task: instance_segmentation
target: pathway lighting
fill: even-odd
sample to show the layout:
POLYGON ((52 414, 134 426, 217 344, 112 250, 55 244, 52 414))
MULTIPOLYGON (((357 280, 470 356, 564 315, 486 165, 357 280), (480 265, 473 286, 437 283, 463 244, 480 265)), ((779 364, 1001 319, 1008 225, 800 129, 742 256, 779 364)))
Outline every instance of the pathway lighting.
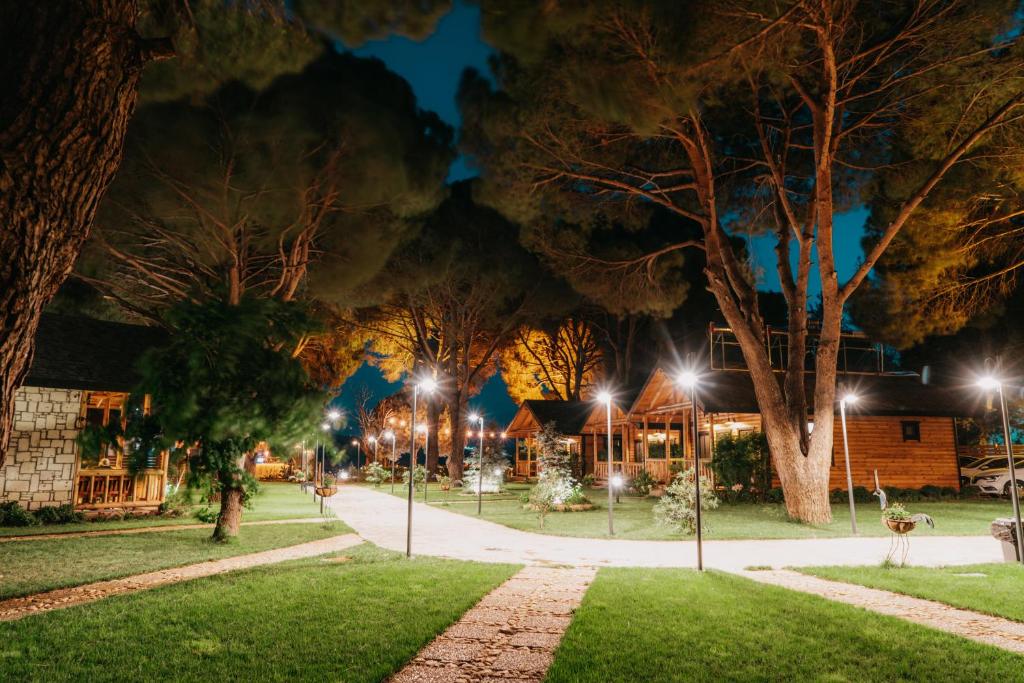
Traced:
POLYGON ((421 390, 428 394, 433 392, 436 388, 436 381, 429 377, 425 377, 413 383, 412 422, 410 432, 410 465, 408 481, 407 512, 407 544, 406 553, 407 557, 411 557, 411 545, 413 502, 414 486, 416 430, 417 408, 418 395, 421 390))
POLYGON ((690 391, 691 406, 694 460, 695 506, 696 523, 697 557, 698 570, 703 571, 702 544, 702 527, 700 479, 700 446, 697 401, 697 390, 700 380, 698 374, 691 368, 680 373, 677 380, 680 385, 690 391))
POLYGON ((469 417, 469 422, 478 422, 480 429, 480 444, 478 456, 478 516, 482 515, 482 491, 484 447, 484 418, 482 414, 473 413, 469 417))
POLYGON ((608 489, 608 527, 609 537, 614 535, 613 507, 614 503, 612 487, 613 467, 613 454, 612 421, 611 409, 612 405, 612 396, 610 392, 606 390, 601 390, 597 396, 597 400, 605 405, 606 409, 607 445, 608 489))
POLYGON ((396 433, 390 429, 384 432, 383 436, 391 441, 392 445, 391 468, 391 493, 394 494, 394 489, 396 474, 396 464, 397 460, 396 453, 396 433))
POLYGON ((846 407, 857 402, 858 398, 854 393, 846 393, 839 401, 844 448, 845 466, 848 491, 848 500, 850 512, 852 534, 857 536, 858 532, 856 518, 856 511, 854 499, 852 476, 850 462, 846 416, 846 407))
POLYGON ((1004 382, 990 373, 977 379, 976 383, 978 387, 986 391, 994 391, 998 394, 1003 430, 1004 441, 1009 473, 1009 486, 1013 508, 1016 536, 1016 547, 1017 557, 1020 562, 1024 564, 1024 528, 1022 528, 1022 522, 1016 472, 1012 449, 1011 433, 1007 405, 1003 388, 1004 382))
POLYGON ((356 464, 358 470, 360 466, 360 461, 361 443, 359 439, 353 439, 351 443, 352 445, 356 446, 357 450, 357 462, 356 464))

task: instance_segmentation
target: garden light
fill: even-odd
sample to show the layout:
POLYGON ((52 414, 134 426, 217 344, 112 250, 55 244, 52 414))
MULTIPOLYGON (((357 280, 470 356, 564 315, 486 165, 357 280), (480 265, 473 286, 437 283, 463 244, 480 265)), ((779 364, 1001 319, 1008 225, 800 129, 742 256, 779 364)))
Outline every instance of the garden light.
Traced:
POLYGON ((620 475, 616 475, 612 477, 611 482, 614 487, 618 489, 621 489, 623 485, 623 480, 620 475))
POLYGON ((612 399, 610 392, 606 391, 600 391, 596 397, 599 402, 606 404, 610 404, 612 399))
POLYGON ((482 414, 472 413, 470 416, 470 421, 479 423, 480 431, 480 441, 478 457, 478 516, 482 515, 482 499, 484 452, 484 418, 482 414))
MULTIPOLYGON (((1016 543, 1015 547, 1018 561, 1024 564, 1024 528, 1022 528, 1022 522, 1015 464, 1012 449, 1012 441, 1008 410, 1002 382, 991 374, 979 377, 976 382, 979 387, 986 391, 994 391, 998 394, 1003 430, 1003 434, 1009 474, 1009 488, 1013 507, 1016 537, 1016 543)), ((992 361, 987 361, 988 366, 992 361)))
MULTIPOLYGON (((839 400, 842 432, 843 436, 845 465, 848 493, 848 502, 850 511, 851 525, 851 530, 853 535, 858 535, 852 477, 850 461, 846 417, 846 406, 855 403, 859 399, 856 395, 851 393, 847 393, 839 400)), ((810 426, 814 423, 809 423, 809 433, 812 431, 810 426)))
POLYGON ((328 412, 327 417, 332 421, 336 421, 340 419, 341 413, 337 410, 332 410, 328 412))
POLYGON ((349 478, 349 473, 347 470, 343 470, 340 474, 340 479, 346 482, 349 478))
POLYGON ((597 400, 605 405, 606 409, 607 447, 608 489, 608 528, 609 536, 614 536, 614 525, 613 513, 614 501, 611 482, 613 475, 613 452, 612 419, 611 409, 612 405, 612 396, 609 390, 602 390, 596 395, 597 400))
POLYGON ((436 381, 429 377, 424 377, 413 383, 413 396, 411 409, 410 442, 410 458, 407 501, 407 544, 406 553, 407 557, 411 557, 411 544, 412 522, 415 466, 417 405, 419 391, 422 390, 427 393, 432 393, 437 387, 436 381))
POLYGON ((687 370, 680 373, 677 379, 679 384, 685 388, 690 389, 695 388, 699 381, 698 375, 691 370, 687 370))
MULTIPOLYGON (((681 372, 677 377, 677 382, 690 392, 692 418, 693 450, 695 494, 695 501, 697 564, 699 572, 703 570, 702 545, 701 499, 700 480, 700 449, 697 390, 699 382, 699 375, 692 369, 688 369, 681 372)), ((691 354, 690 368, 694 367, 691 354)))
POLYGON ((321 424, 321 429, 326 432, 330 430, 331 426, 329 423, 326 422, 321 424))

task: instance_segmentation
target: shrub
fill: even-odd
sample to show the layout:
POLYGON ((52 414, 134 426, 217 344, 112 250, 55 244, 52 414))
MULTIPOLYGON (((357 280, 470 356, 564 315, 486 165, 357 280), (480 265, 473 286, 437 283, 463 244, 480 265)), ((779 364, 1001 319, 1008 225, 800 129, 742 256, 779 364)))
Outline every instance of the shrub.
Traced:
POLYGON ((41 508, 34 513, 39 522, 43 524, 64 524, 82 522, 85 518, 83 514, 74 510, 74 507, 70 504, 63 504, 65 505, 45 507, 41 508))
POLYGON ((941 499, 944 495, 943 489, 937 486, 929 484, 921 487, 920 492, 921 496, 925 498, 937 499, 941 499))
POLYGON ((765 498, 766 502, 780 504, 784 502, 784 496, 783 492, 781 488, 770 488, 766 493, 765 498))
MULTIPOLYGON (((422 490, 426 477, 426 468, 422 465, 416 465, 413 469, 413 485, 415 490, 422 490)), ((402 475, 403 484, 408 485, 409 481, 409 471, 407 468, 402 475)))
POLYGON ((375 461, 365 466, 365 480, 373 484, 375 488, 379 488, 381 484, 390 479, 390 470, 379 463, 375 461))
POLYGON ((23 508, 15 501, 0 503, 0 526, 20 527, 33 526, 40 524, 39 519, 27 510, 23 508))
POLYGON ((595 485, 596 479, 594 473, 588 473, 582 477, 581 481, 581 485, 586 488, 591 488, 595 485))
POLYGON ((727 435, 716 440, 711 466, 718 483, 729 490, 738 484, 744 489, 754 486, 762 491, 767 491, 771 486, 771 477, 770 456, 766 436, 761 432, 751 432, 735 436, 727 435))
POLYGON ((644 469, 632 479, 629 486, 640 496, 648 496, 656 482, 653 476, 644 469))
POLYGON ((556 506, 566 504, 579 504, 588 502, 582 491, 582 487, 572 478, 570 455, 565 443, 565 437, 555 429, 553 424, 548 424, 537 434, 538 452, 538 465, 539 473, 538 482, 531 491, 529 501, 538 513, 539 526, 543 528, 545 515, 556 506))
MULTIPOLYGON (((491 445, 485 445, 482 461, 482 489, 484 493, 501 493, 504 481, 504 473, 508 466, 508 462, 503 453, 491 445)), ((463 476, 463 493, 477 494, 477 486, 481 483, 480 458, 475 454, 466 460, 466 466, 463 476)))
MULTIPOLYGON (((655 505, 653 511, 657 524, 687 534, 693 534, 696 530, 696 513, 695 509, 696 495, 695 474, 692 468, 676 475, 664 494, 655 505)), ((701 476, 701 501, 702 509, 713 509, 718 507, 719 501, 714 492, 710 481, 701 476)))

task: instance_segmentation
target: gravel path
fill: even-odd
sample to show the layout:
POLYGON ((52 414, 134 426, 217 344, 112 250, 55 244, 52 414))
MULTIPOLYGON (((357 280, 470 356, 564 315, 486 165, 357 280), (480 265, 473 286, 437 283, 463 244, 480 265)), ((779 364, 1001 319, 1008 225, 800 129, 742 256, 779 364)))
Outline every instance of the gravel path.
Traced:
MULTIPOLYGON (((523 531, 416 502, 413 516, 413 553, 485 562, 587 566, 694 567, 696 560, 695 541, 644 541, 563 537, 523 531)), ((888 537, 854 537, 849 538, 770 540, 733 540, 705 541, 704 546, 705 567, 739 571, 750 566, 877 565, 887 556, 890 542, 888 537)), ((386 548, 404 552, 406 535, 406 500, 359 486, 344 486, 328 503, 340 519, 369 541, 386 548)), ((999 544, 989 536, 963 537, 922 536, 912 539, 908 561, 917 566, 955 565, 1003 561, 999 544)))
MULTIPOLYGON (((192 524, 166 525, 120 529, 113 529, 60 533, 49 533, 0 537, 0 543, 10 542, 74 538, 159 532, 207 528, 212 529, 214 525, 197 523, 192 524)), ((326 520, 322 517, 242 522, 242 526, 256 526, 307 523, 322 523, 326 520)))
POLYGON ((30 615, 90 602, 113 596, 237 570, 316 556, 342 550, 363 542, 361 538, 353 533, 281 548, 162 570, 116 579, 49 591, 32 595, 0 601, 0 621, 11 621, 30 615))
POLYGON ((419 654, 391 679, 392 683, 509 683, 513 681, 541 682, 553 659, 553 654, 596 572, 593 568, 556 568, 532 566, 525 568, 486 596, 457 622, 427 645, 419 654))
POLYGON ((858 585, 832 581, 787 570, 740 572, 743 576, 759 582, 807 593, 903 619, 1018 653, 1024 653, 1024 623, 1017 622, 954 607, 941 603, 858 585))

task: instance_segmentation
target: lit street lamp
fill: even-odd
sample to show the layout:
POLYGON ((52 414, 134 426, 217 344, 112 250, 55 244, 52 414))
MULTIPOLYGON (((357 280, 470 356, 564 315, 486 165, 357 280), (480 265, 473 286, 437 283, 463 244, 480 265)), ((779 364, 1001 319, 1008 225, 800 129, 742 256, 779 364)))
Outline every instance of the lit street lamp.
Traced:
POLYGON ((848 498, 850 513, 852 535, 858 535, 851 468, 850 461, 847 429, 846 416, 846 405, 855 403, 858 399, 857 395, 850 393, 846 393, 839 401, 840 407, 841 423, 844 445, 844 451, 846 475, 848 491, 848 498))
POLYGON ((368 437, 369 442, 373 445, 374 449, 374 453, 373 458, 374 458, 374 462, 378 462, 378 439, 374 434, 368 437))
POLYGON ((1008 411, 1003 386, 1003 382, 991 375, 987 375, 977 380, 977 385, 984 390, 998 392, 1004 437, 1004 441, 1009 471, 1009 485, 1014 515, 1016 538, 1016 548, 1018 560, 1024 564, 1024 529, 1022 523, 1019 497, 1009 422, 1008 411))
POLYGON ((697 374, 692 370, 688 370, 681 373, 678 378, 679 384, 690 390, 693 438, 694 466, 695 500, 697 555, 697 564, 699 572, 703 570, 702 547, 702 514, 700 483, 700 445, 697 400, 697 388, 699 381, 697 374))
POLYGON ((478 422, 480 430, 480 449, 478 455, 478 516, 482 515, 482 486, 483 466, 484 444, 484 417, 480 414, 473 413, 469 417, 470 423, 474 422, 478 422))
POLYGON ((383 435, 385 438, 389 438, 392 444, 391 469, 391 493, 394 494, 394 488, 396 473, 396 433, 390 429, 385 431, 383 435))
POLYGON ((612 418, 611 413, 612 397, 609 391, 601 391, 597 397, 598 401, 604 403, 606 407, 607 449, 607 463, 608 473, 607 477, 608 493, 608 530, 609 536, 614 535, 613 508, 614 502, 612 488, 613 466, 612 418))
POLYGON ((417 408, 418 394, 421 389, 427 393, 432 393, 436 387, 436 382, 431 378, 424 378, 414 384, 413 388, 412 415, 410 430, 410 462, 407 505, 407 546, 406 553, 407 557, 411 557, 411 542, 414 484, 416 430, 417 408))
POLYGON ((428 459, 429 441, 429 430, 427 425, 419 425, 418 430, 420 432, 424 435, 424 455, 425 461, 424 466, 425 470, 424 491, 424 498, 423 502, 427 504, 427 500, 429 477, 429 473, 426 469, 427 459, 428 459))
POLYGON ((356 466, 358 471, 360 465, 360 459, 361 443, 359 439, 353 439, 351 443, 357 448, 357 459, 356 466))
MULTIPOLYGON (((316 486, 322 486, 323 476, 323 471, 325 468, 325 461, 326 455, 325 451, 326 445, 326 433, 331 429, 331 425, 327 422, 325 422, 321 425, 321 429, 325 432, 324 444, 323 445, 322 454, 320 458, 319 475, 315 483, 316 486)), ((322 515, 324 511, 324 499, 322 495, 320 498, 320 511, 322 515)))

